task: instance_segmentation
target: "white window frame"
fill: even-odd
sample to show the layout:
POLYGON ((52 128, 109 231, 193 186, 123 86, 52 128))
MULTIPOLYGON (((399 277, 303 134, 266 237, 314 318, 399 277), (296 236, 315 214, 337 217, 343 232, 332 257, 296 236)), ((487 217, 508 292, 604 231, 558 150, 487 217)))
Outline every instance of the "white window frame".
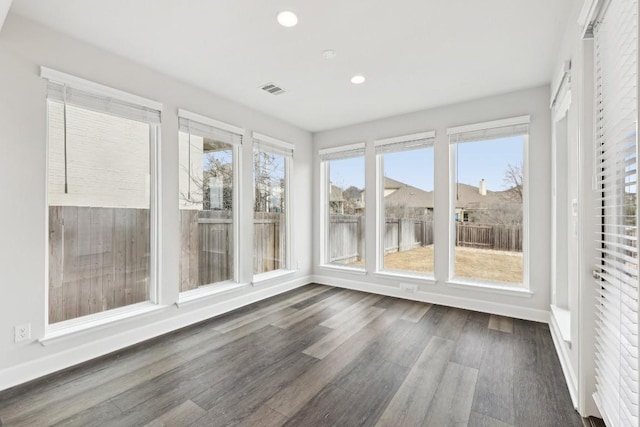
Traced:
MULTIPOLYGON (((446 284, 451 287, 485 288, 499 293, 504 292, 515 295, 530 297, 532 294, 530 290, 530 249, 529 226, 530 216, 529 143, 530 129, 528 134, 523 135, 523 220, 523 279, 522 284, 511 284, 500 282, 477 279, 460 278, 455 276, 455 255, 456 223, 455 219, 456 199, 456 178, 457 174, 456 149, 457 145, 464 142, 449 142, 449 203, 448 212, 449 236, 448 241, 449 249, 448 253, 449 257, 448 273, 446 284)), ((530 124, 530 115, 521 116, 447 128, 447 134, 451 139, 452 135, 521 125, 530 124)))
MULTIPOLYGON (((384 197, 384 158, 385 152, 380 152, 376 151, 376 235, 376 255, 375 274, 381 276, 387 276, 413 278, 426 280, 431 282, 435 281, 435 252, 434 255, 434 273, 423 273, 406 270, 393 270, 384 268, 386 224, 386 215, 384 197)), ((376 140, 374 142, 374 148, 383 147, 396 145, 400 146, 412 141, 425 140, 429 141, 422 144, 420 148, 432 148, 435 156, 435 131, 426 131, 418 133, 376 140)), ((434 222, 434 253, 438 233, 434 222)), ((433 196, 435 204, 437 189, 434 184, 433 196)), ((434 169, 432 172, 435 185, 435 157, 434 158, 434 169)), ((393 150, 396 152, 404 152, 412 149, 407 147, 405 150, 393 150)))
MULTIPOLYGON (((180 304, 201 298, 235 289, 242 286, 239 282, 241 264, 240 263, 241 250, 240 203, 242 199, 242 191, 240 183, 242 161, 241 160, 242 153, 241 144, 231 143, 233 160, 232 158, 233 176, 232 180, 233 186, 232 206, 233 212, 232 216, 233 224, 232 234, 234 239, 233 246, 233 274, 232 279, 203 285, 187 291, 179 292, 178 301, 177 303, 180 304)), ((184 119, 199 123, 238 135, 244 139, 245 131, 240 127, 183 109, 178 109, 178 118, 184 119)))
MULTIPOLYGON (((344 271, 359 274, 366 274, 366 266, 361 267, 357 267, 335 264, 330 263, 329 248, 328 242, 329 234, 329 224, 330 218, 329 203, 330 189, 329 184, 330 178, 329 163, 332 159, 326 157, 335 156, 340 158, 342 154, 354 151, 362 152, 366 172, 366 159, 365 150, 366 146, 365 142, 360 142, 340 146, 322 149, 318 151, 320 167, 320 215, 321 213, 319 246, 320 250, 320 267, 325 268, 344 271)), ((352 157, 359 157, 359 154, 352 157)))
MULTIPOLYGON (((252 154, 262 146, 269 152, 283 156, 285 162, 284 166, 285 170, 285 243, 284 268, 257 274, 253 271, 253 251, 251 261, 253 278, 252 283, 257 283, 267 281, 274 278, 292 273, 292 254, 294 250, 291 232, 293 228, 293 220, 294 210, 291 202, 292 184, 293 162, 295 149, 295 145, 289 142, 282 140, 257 132, 252 132, 253 144, 252 154), (269 151, 270 148, 275 151, 269 151)), ((255 181, 253 181, 253 188, 254 196, 253 201, 255 201, 255 181)), ((252 174, 255 173, 255 165, 252 164, 252 174)), ((251 234, 255 225, 252 221, 252 227, 251 234)), ((254 202, 251 209, 254 210, 254 202)))
MULTIPOLYGON (((568 184, 567 180, 561 181, 559 177, 559 169, 568 166, 558 164, 558 128, 563 120, 568 120, 568 115, 572 100, 571 69, 571 60, 563 61, 560 73, 555 77, 550 105, 552 116, 552 129, 551 148, 552 190, 551 209, 552 207, 551 227, 552 231, 551 242, 551 314, 554 318, 563 339, 566 343, 571 343, 571 311, 569 306, 568 283, 566 275, 564 283, 559 283, 558 270, 558 263, 560 255, 558 251, 558 241, 562 239, 559 233, 568 231, 558 226, 558 210, 563 211, 557 206, 561 203, 567 204, 567 200, 558 200, 558 190, 562 187, 567 188, 568 184), (563 286, 562 293, 558 290, 563 286), (559 294, 564 295, 559 298, 559 294)), ((567 139, 564 143, 568 143, 568 134, 567 139)))
MULTIPOLYGON (((45 190, 45 231, 47 238, 47 249, 45 253, 45 261, 44 336, 37 341, 44 345, 78 332, 159 310, 165 307, 163 300, 160 271, 161 267, 160 251, 162 236, 159 226, 161 222, 161 164, 160 157, 161 123, 155 124, 149 123, 149 172, 150 176, 149 213, 150 238, 149 283, 149 300, 50 324, 49 319, 49 252, 48 248, 49 224, 49 193, 45 190)), ((161 115, 163 106, 159 102, 152 100, 46 67, 41 65, 40 78, 97 95, 114 99, 158 111, 161 115)), ((47 129, 46 144, 45 189, 49 184, 49 137, 47 129)), ((47 124, 49 120, 49 111, 47 107, 47 124)))

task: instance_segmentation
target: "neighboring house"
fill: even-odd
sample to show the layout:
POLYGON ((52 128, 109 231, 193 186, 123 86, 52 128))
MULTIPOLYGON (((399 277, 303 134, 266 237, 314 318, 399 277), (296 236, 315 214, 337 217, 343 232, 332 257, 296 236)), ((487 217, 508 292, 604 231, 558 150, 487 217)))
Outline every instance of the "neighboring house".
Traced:
MULTIPOLYGON (((385 177, 384 190, 385 208, 393 215, 402 216, 406 215, 417 216, 432 215, 434 207, 434 198, 433 191, 426 191, 390 178, 385 177), (396 213, 392 212, 395 207, 399 211, 396 213)), ((459 182, 456 186, 455 203, 456 213, 456 221, 472 221, 473 215, 488 211, 490 207, 502 204, 517 204, 516 200, 512 190, 494 192, 486 189, 486 183, 483 179, 477 187, 459 182)), ((363 212, 365 203, 365 190, 361 190, 359 212, 363 212)))
POLYGON ((344 214, 344 206, 345 202, 342 189, 330 183, 330 192, 329 196, 330 204, 330 212, 333 214, 344 214))
POLYGON ((473 214, 477 214, 486 212, 492 207, 507 203, 515 203, 511 190, 500 191, 496 192, 492 191, 486 189, 486 182, 481 180, 478 187, 458 182, 455 186, 456 193, 455 197, 456 217, 456 221, 468 221, 472 219, 473 214))

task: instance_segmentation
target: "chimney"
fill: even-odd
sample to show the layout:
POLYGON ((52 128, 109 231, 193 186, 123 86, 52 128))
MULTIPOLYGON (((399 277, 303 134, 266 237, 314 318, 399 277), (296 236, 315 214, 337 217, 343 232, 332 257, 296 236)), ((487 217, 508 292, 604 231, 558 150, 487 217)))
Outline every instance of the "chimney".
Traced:
POLYGON ((486 196, 487 191, 486 186, 486 181, 483 179, 482 178, 479 184, 479 194, 483 196, 486 196))

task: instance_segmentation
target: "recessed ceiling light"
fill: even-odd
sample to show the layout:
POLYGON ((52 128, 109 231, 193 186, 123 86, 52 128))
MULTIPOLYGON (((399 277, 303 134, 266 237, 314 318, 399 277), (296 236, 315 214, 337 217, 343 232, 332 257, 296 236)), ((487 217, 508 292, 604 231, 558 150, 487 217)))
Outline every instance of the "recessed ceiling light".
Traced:
POLYGON ((364 76, 360 75, 356 75, 351 78, 351 83, 356 84, 356 85, 364 83, 366 79, 365 78, 364 76))
POLYGON ((298 18, 295 13, 294 13, 290 11, 280 11, 277 16, 277 20, 279 24, 285 27, 291 27, 295 26, 298 22, 298 18))
POLYGON ((327 60, 330 60, 335 58, 336 56, 336 52, 333 50, 329 49, 322 52, 322 57, 327 60))

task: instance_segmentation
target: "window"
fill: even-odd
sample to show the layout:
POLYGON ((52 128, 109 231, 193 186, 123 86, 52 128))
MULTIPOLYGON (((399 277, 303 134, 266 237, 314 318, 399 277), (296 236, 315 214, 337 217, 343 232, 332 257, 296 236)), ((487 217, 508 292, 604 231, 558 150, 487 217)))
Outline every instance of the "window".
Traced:
POLYGON ((396 271, 423 274, 432 276, 434 272, 434 229, 433 225, 434 203, 434 131, 425 133, 381 140, 375 142, 379 165, 378 172, 380 211, 384 213, 380 218, 381 269, 389 271, 396 271))
POLYGON ((451 214, 452 221, 453 277, 457 279, 522 286, 523 282, 526 213, 524 209, 526 197, 526 164, 524 160, 528 136, 529 116, 455 128, 448 130, 455 167, 453 179, 451 214))
POLYGON ((289 268, 289 201, 289 181, 291 162, 293 155, 293 145, 270 137, 254 133, 254 274, 266 273, 270 271, 289 268))
POLYGON ((236 240, 234 190, 237 148, 242 142, 242 130, 211 119, 181 110, 179 114, 179 200, 181 241, 180 264, 180 288, 181 292, 216 283, 235 280, 236 240))
POLYGON ((160 110, 118 98, 138 98, 43 68, 42 75, 49 80, 47 100, 48 116, 48 274, 48 320, 51 324, 154 299, 155 281, 154 269, 155 191, 156 145, 160 110), (108 91, 108 95, 67 84, 67 81, 108 91))
POLYGON ((323 205, 325 221, 325 234, 324 239, 325 249, 324 264, 347 266, 364 269, 365 261, 365 171, 364 144, 354 144, 348 146, 331 149, 321 150, 320 154, 324 175, 324 198, 323 205))

